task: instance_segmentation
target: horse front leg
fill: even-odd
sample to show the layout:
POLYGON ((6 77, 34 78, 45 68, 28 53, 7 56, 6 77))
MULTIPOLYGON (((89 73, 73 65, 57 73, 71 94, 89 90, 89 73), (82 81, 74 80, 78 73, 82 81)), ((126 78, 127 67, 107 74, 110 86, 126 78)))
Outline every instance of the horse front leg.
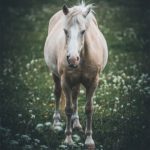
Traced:
POLYGON ((75 128, 81 130, 82 130, 82 127, 79 120, 78 109, 78 102, 77 98, 79 93, 80 88, 80 84, 76 85, 72 90, 72 96, 73 110, 73 114, 71 119, 72 119, 73 124, 73 128, 75 128))
POLYGON ((61 88, 60 79, 54 74, 53 73, 53 78, 55 86, 54 88, 55 102, 56 106, 55 107, 55 111, 53 117, 54 120, 53 125, 54 127, 59 126, 60 126, 61 122, 60 124, 60 117, 59 106, 61 94, 61 88))
POLYGON ((94 107, 93 106, 93 96, 98 83, 97 80, 95 82, 91 82, 91 84, 88 84, 90 85, 86 87, 86 103, 85 107, 86 119, 86 128, 85 132, 86 136, 85 145, 88 149, 93 149, 95 148, 95 144, 93 139, 92 136, 92 119, 94 107))
POLYGON ((64 142, 65 142, 65 144, 71 145, 73 144, 72 135, 71 119, 73 113, 72 102, 72 91, 70 87, 64 79, 60 80, 62 81, 62 88, 64 92, 66 99, 65 114, 66 112, 66 131, 65 129, 66 138, 64 142))

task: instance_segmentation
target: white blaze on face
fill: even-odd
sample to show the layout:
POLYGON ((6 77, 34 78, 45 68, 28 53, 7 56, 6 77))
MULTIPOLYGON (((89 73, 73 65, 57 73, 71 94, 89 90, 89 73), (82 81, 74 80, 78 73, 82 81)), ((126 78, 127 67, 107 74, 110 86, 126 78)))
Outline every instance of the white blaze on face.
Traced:
POLYGON ((79 41, 80 43, 79 38, 79 26, 78 28, 77 24, 76 24, 70 28, 70 35, 68 41, 69 39, 68 43, 68 47, 67 52, 68 50, 68 55, 71 57, 75 57, 79 56, 80 49, 79 45, 80 45, 79 41))
POLYGON ((65 27, 64 31, 66 35, 66 39, 67 60, 69 65, 72 66, 78 66, 78 65, 80 62, 80 54, 83 47, 84 40, 84 36, 85 28, 84 20, 83 16, 79 16, 76 18, 77 17, 73 18, 72 18, 71 22, 66 22, 66 29, 65 27), (82 25, 81 23, 82 21, 82 25))

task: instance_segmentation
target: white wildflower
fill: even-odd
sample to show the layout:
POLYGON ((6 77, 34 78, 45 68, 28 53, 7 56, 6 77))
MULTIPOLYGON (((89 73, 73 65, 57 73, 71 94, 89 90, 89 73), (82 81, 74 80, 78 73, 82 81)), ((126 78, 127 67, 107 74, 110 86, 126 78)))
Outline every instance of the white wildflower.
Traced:
POLYGON ((28 64, 30 63, 26 64, 26 68, 29 69, 30 68, 30 64, 28 64))
POLYGON ((51 122, 45 122, 45 126, 51 126, 52 125, 51 122))
POLYGON ((22 116, 22 114, 18 114, 18 117, 21 118, 22 116))
POLYGON ((35 117, 35 115, 33 114, 31 114, 31 119, 34 119, 35 117))

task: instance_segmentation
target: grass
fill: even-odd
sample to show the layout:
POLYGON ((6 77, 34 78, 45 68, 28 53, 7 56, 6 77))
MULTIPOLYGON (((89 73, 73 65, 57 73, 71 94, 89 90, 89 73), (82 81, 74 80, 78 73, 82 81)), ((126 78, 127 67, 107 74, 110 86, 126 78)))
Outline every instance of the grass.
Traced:
MULTIPOLYGON (((25 1, 21 2, 16 0, 13 3, 7 0, 0 7, 1 16, 0 31, 1 64, 0 69, 1 72, 0 77, 0 149, 4 150, 11 149, 9 150, 32 149, 40 150, 48 149, 52 150, 69 149, 83 149, 85 137, 81 132, 73 132, 73 138, 75 142, 74 147, 66 147, 63 143, 64 140, 65 116, 62 116, 62 127, 54 130, 52 124, 52 118, 54 107, 53 81, 51 79, 51 75, 48 71, 43 58, 43 48, 46 37, 49 18, 66 3, 70 6, 77 3, 74 1, 60 0, 52 1, 25 1)), ((94 107, 95 107, 93 123, 93 136, 96 143, 96 150, 148 150, 150 137, 149 101, 150 97, 150 77, 149 64, 150 66, 149 53, 150 40, 148 29, 150 22, 148 16, 150 13, 148 6, 143 2, 137 1, 125 1, 121 0, 105 1, 99 1, 95 0, 95 6, 96 16, 100 28, 104 34, 107 40, 109 49, 109 60, 106 68, 100 76, 100 84, 94 98, 94 107)), ((84 112, 85 94, 83 89, 81 89, 79 100, 79 112, 83 128, 85 128, 85 117, 84 112)))

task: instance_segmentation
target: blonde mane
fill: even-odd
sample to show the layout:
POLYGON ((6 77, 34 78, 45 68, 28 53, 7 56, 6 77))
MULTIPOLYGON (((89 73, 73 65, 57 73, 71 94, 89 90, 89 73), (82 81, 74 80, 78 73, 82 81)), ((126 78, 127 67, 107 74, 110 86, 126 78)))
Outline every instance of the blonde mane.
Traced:
POLYGON ((85 16, 83 15, 87 12, 86 11, 90 10, 90 11, 87 17, 86 18, 86 23, 90 23, 88 22, 93 21, 97 26, 97 22, 94 15, 94 11, 93 8, 94 8, 93 4, 85 5, 85 2, 82 1, 82 3, 69 9, 69 15, 68 13, 67 18, 68 22, 73 22, 71 21, 76 22, 74 21, 80 22, 80 18, 82 18, 78 16, 82 15, 85 16))

